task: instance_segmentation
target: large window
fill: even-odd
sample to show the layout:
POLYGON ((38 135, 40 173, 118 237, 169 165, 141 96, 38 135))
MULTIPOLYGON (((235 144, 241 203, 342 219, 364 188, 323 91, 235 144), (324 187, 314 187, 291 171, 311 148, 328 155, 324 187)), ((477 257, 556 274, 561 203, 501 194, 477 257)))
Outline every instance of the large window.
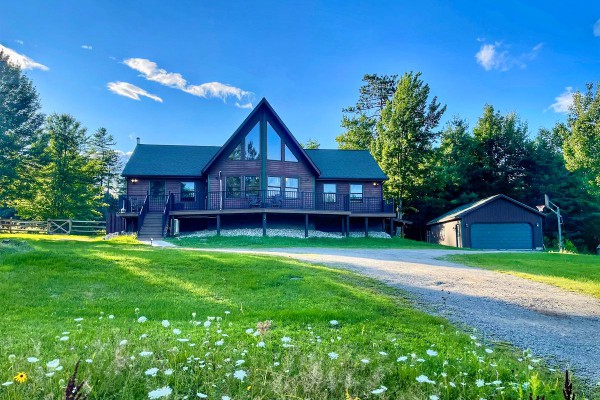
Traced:
POLYGON ((150 181, 149 190, 149 192, 150 196, 155 197, 165 196, 165 182, 166 181, 163 180, 159 181, 150 181))
POLYGON ((323 187, 324 197, 324 201, 327 202, 335 202, 336 200, 336 184, 324 184, 323 187))
POLYGON ((297 158, 296 158, 287 145, 285 145, 284 148, 284 159, 285 161, 294 162, 298 162, 297 158))
POLYGON ((227 198, 235 198, 240 197, 242 188, 241 189, 242 178, 239 176, 227 176, 226 179, 226 185, 225 189, 227 198))
POLYGON ((228 157, 229 160, 242 160, 242 145, 243 144, 239 143, 228 157))
POLYGON ((269 176, 268 179, 268 185, 267 190, 268 188, 269 195, 273 195, 275 193, 271 193, 275 191, 280 192, 281 190, 281 177, 275 177, 269 176))
POLYGON ((363 185, 361 184, 350 184, 350 201, 357 202, 362 202, 363 198, 363 185))
POLYGON ((247 196, 249 194, 254 195, 258 195, 260 188, 260 181, 259 177, 255 176, 245 176, 244 179, 244 189, 246 193, 247 196))
POLYGON ((299 180, 298 178, 285 178, 285 192, 286 198, 298 198, 298 194, 299 180))
POLYGON ((267 122, 267 159, 272 160, 277 160, 282 161, 282 144, 281 139, 277 132, 274 130, 269 122, 267 122))
POLYGON ((195 182, 181 182, 180 189, 180 195, 181 201, 194 201, 195 199, 195 182))
POLYGON ((246 135, 245 140, 245 160, 258 160, 260 157, 260 128, 258 122, 253 129, 246 135))

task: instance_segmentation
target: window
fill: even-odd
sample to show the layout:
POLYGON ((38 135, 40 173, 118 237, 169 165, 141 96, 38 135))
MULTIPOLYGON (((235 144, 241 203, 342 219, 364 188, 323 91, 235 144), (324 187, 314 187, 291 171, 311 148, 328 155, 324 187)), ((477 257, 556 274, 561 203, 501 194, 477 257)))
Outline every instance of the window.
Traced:
POLYGON ((362 202, 363 198, 363 185, 361 184, 350 184, 350 201, 357 202, 362 202))
POLYGON ((226 189, 225 187, 226 194, 226 198, 235 198, 240 197, 241 191, 241 186, 242 178, 239 176, 230 176, 226 177, 226 189))
POLYGON ((149 190, 149 192, 150 196, 155 197, 165 196, 165 181, 150 181, 149 190))
POLYGON ((277 132, 274 130, 269 122, 267 122, 267 160, 277 160, 282 161, 282 147, 281 149, 282 144, 281 139, 277 132))
POLYGON ((275 177, 269 176, 268 179, 268 188, 267 186, 269 196, 273 195, 277 194, 272 192, 276 191, 279 192, 281 191, 281 177, 275 177))
POLYGON ((242 160, 242 145, 240 142, 233 151, 228 157, 228 160, 242 160))
POLYGON ((285 194, 286 198, 298 198, 298 191, 299 179, 297 178, 285 178, 285 194))
POLYGON ((180 195, 181 201, 194 201, 195 199, 195 182, 181 182, 180 189, 180 195))
POLYGON ((298 162, 297 158, 296 158, 287 145, 285 145, 284 150, 284 156, 285 161, 294 162, 298 162))
POLYGON ((247 196, 249 194, 254 195, 258 195, 260 188, 260 181, 259 177, 255 176, 245 176, 244 179, 244 189, 246 193, 247 196))
POLYGON ((256 160, 260 159, 260 128, 258 122, 253 129, 246 135, 245 140, 245 148, 244 146, 245 154, 245 160, 256 160))
POLYGON ((327 202, 335 202, 336 200, 336 184, 324 184, 323 187, 324 197, 324 201, 327 202))

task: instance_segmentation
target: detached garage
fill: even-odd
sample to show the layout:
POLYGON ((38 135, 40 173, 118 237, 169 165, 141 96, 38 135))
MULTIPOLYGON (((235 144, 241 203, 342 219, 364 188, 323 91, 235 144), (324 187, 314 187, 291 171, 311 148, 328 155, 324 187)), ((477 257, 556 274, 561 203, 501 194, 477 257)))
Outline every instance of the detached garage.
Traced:
POLYGON ((472 203, 457 208, 433 220, 428 223, 428 241, 448 246, 479 249, 518 250, 541 250, 543 246, 542 225, 543 214, 536 209, 528 206, 504 195, 500 194, 472 203))

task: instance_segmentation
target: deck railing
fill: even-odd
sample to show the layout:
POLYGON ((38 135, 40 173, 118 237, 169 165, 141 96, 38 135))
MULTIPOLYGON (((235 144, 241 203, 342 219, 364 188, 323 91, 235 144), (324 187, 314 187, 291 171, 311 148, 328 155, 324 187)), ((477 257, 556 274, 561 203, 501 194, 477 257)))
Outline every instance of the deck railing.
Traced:
POLYGON ((160 211, 164 214, 163 231, 168 221, 168 217, 172 212, 181 211, 210 210, 228 210, 260 208, 299 210, 332 211, 349 211, 353 213, 394 213, 394 207, 393 201, 385 200, 380 197, 369 197, 345 194, 295 191, 265 190, 249 190, 245 191, 214 191, 208 192, 200 191, 184 193, 172 193, 166 196, 121 196, 120 200, 121 211, 140 214, 146 204, 146 212, 159 211, 157 207, 162 204, 160 211))
POLYGON ((146 196, 143 203, 138 215, 138 221, 137 232, 139 236, 139 234, 144 221, 145 217, 148 212, 149 208, 149 196, 146 196))

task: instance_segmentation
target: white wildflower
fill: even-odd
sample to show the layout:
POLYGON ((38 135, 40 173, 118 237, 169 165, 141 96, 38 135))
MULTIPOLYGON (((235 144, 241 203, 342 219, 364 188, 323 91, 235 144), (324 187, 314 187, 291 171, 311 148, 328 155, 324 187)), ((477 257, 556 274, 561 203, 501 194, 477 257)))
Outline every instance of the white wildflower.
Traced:
POLYGON ((222 340, 220 340, 216 342, 215 343, 216 346, 222 346, 224 344, 224 340, 220 339, 222 340))
POLYGON ((238 359, 235 363, 236 366, 239 366, 245 363, 245 360, 241 359, 239 361, 238 359))
POLYGON ((3 383, 2 382, 2 386, 9 386, 13 384, 13 383, 12 381, 8 381, 3 383))
POLYGON ((153 353, 152 351, 143 351, 139 353, 139 356, 144 357, 148 357, 154 354, 153 353))
POLYGON ((286 336, 282 337, 281 341, 285 343, 287 343, 291 342, 291 338, 286 336))
POLYGON ((431 400, 439 400, 439 397, 436 395, 430 395, 429 398, 431 400))
POLYGON ((107 317, 110 319, 114 319, 114 314, 113 316, 112 314, 107 317))
POLYGON ((50 372, 45 374, 46 377, 50 377, 54 376, 55 373, 54 372, 50 372))
POLYGON ((170 387, 164 386, 164 387, 154 390, 148 393, 148 398, 151 399, 165 398, 172 394, 172 390, 170 387))
POLYGON ((211 322, 212 321, 208 320, 204 322, 203 326, 206 328, 210 327, 211 323, 211 322))
POLYGON ((208 398, 208 395, 207 395, 203 393, 198 392, 197 395, 197 397, 202 398, 208 398))
POLYGON ((382 356, 386 356, 389 354, 383 351, 379 351, 379 354, 382 356))
POLYGON ((336 320, 332 320, 329 322, 331 324, 329 325, 336 326, 340 323, 336 320))
POLYGON ((94 361, 91 359, 86 359, 85 362, 87 363, 91 363, 94 361))
POLYGON ((380 387, 376 389, 371 391, 372 394, 377 394, 375 395, 381 394, 387 390, 387 387, 386 387, 382 385, 380 387))
POLYGON ((371 361, 368 359, 361 359, 360 361, 365 364, 367 364, 371 361))
POLYGON ((427 355, 431 357, 434 357, 438 355, 438 352, 434 351, 435 350, 428 349, 426 352, 427 355))
POLYGON ((493 350, 489 348, 487 348, 486 347, 485 352, 489 354, 493 353, 493 350))
POLYGON ((148 368, 145 372, 145 375, 154 377, 156 376, 158 372, 158 368, 154 367, 149 369, 148 368))
POLYGON ((55 359, 53 360, 48 362, 46 365, 49 369, 55 369, 60 365, 60 361, 59 359, 55 359))
POLYGON ((485 385, 485 381, 483 379, 479 379, 475 381, 477 382, 475 383, 477 387, 483 387, 485 385))
POLYGON ((247 328, 245 332, 248 334, 251 334, 255 331, 251 328, 247 328))
POLYGON ((436 384, 435 383, 435 381, 431 380, 425 375, 421 375, 417 377, 416 376, 416 381, 422 383, 436 384))
POLYGON ((331 353, 328 353, 329 358, 332 359, 338 359, 339 355, 338 354, 334 352, 329 352, 331 353))
POLYGON ((74 320, 75 322, 79 322, 83 321, 83 318, 79 317, 80 318, 75 318, 74 320))
POLYGON ((236 370, 233 375, 234 378, 239 380, 243 382, 247 375, 247 373, 243 370, 236 370))
POLYGON ((173 332, 175 335, 179 335, 181 334, 181 330, 176 328, 174 330, 173 328, 173 332))
POLYGON ((264 348, 266 346, 265 342, 261 341, 262 342, 258 342, 256 346, 262 348, 264 348))
POLYGON ((170 326, 170 322, 167 320, 163 320, 162 322, 162 326, 166 328, 168 328, 170 326))
POLYGON ((69 337, 67 336, 63 336, 58 340, 63 341, 68 341, 69 339, 69 337))
POLYGON ((39 361, 39 359, 35 357, 28 357, 27 360, 29 363, 35 363, 39 361))
POLYGON ((120 346, 124 346, 129 342, 126 340, 121 340, 119 343, 120 346))
POLYGON ((173 369, 169 369, 171 368, 168 369, 164 371, 164 375, 169 376, 173 374, 173 369))
POLYGON ((403 362, 407 361, 408 357, 406 356, 402 356, 397 358, 397 362, 403 362))
POLYGON ((147 318, 144 316, 140 316, 137 321, 139 323, 143 323, 147 321, 147 318))

